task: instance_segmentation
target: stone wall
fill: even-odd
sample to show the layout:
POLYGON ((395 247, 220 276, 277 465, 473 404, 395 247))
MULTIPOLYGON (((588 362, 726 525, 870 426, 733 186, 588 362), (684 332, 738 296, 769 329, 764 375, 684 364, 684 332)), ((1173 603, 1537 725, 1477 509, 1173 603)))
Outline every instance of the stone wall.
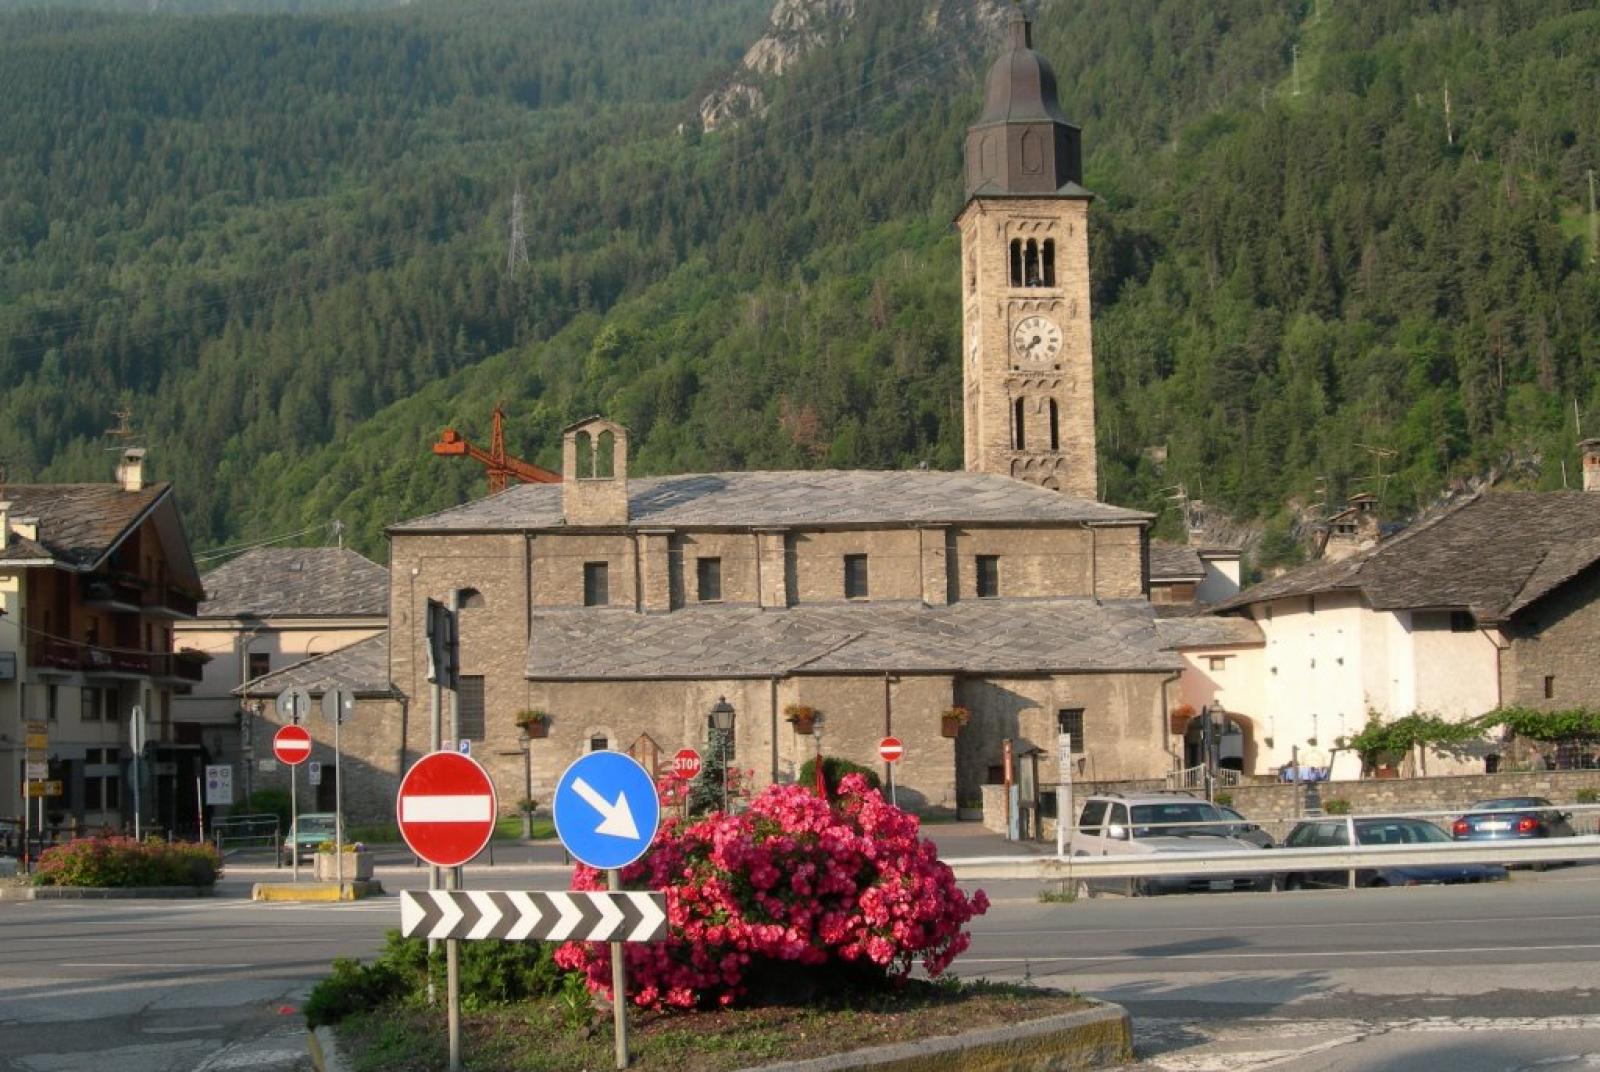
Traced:
MULTIPOLYGON (((342 803, 347 823, 395 823, 395 804, 401 769, 401 744, 407 721, 406 706, 398 701, 383 699, 360 699, 340 729, 339 772, 343 780, 342 803)), ((299 812, 332 811, 335 763, 334 728, 317 703, 302 724, 312 734, 313 748, 310 759, 323 765, 324 788, 309 785, 309 763, 300 765, 296 771, 299 812)), ((289 792, 292 768, 273 759, 272 737, 288 720, 277 713, 275 704, 266 704, 261 714, 251 718, 258 766, 251 773, 253 790, 278 789, 289 792)), ((235 812, 244 811, 242 799, 235 812)))
POLYGON ((1593 569, 1522 613, 1503 631, 1509 645, 1502 655, 1502 703, 1550 710, 1600 706, 1600 659, 1596 652, 1596 639, 1600 634, 1600 570, 1593 569), (1551 697, 1545 697, 1545 677, 1551 677, 1551 697))

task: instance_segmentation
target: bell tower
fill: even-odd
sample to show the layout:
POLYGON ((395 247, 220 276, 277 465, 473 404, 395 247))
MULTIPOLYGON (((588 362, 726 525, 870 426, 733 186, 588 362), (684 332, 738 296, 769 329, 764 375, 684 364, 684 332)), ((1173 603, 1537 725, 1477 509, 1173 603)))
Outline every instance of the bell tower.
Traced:
POLYGON ((1097 497, 1087 220, 1090 193, 1081 186, 1081 133, 1059 110, 1054 74, 1045 59, 1031 49, 1031 24, 1019 10, 1010 21, 1008 48, 987 74, 984 113, 968 130, 965 154, 967 203, 956 221, 962 240, 964 454, 966 470, 1007 475, 1089 500, 1097 497))

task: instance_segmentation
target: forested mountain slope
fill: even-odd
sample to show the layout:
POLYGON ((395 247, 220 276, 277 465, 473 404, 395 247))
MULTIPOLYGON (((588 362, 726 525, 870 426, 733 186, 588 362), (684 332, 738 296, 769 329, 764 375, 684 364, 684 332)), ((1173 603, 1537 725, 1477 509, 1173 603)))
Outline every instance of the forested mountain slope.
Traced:
MULTIPOLYGON (((961 132, 979 108, 977 79, 997 48, 951 0, 875 0, 838 36, 765 88, 765 116, 701 136, 695 108, 763 30, 768 0, 475 0, 353 15, 183 18, 49 12, 0 17, 0 127, 0 455, 15 478, 102 478, 102 431, 127 399, 161 475, 176 480, 197 541, 216 544, 342 517, 371 551, 385 522, 482 493, 476 468, 431 458, 427 444, 447 422, 482 437, 494 402, 507 406, 511 450, 553 465, 562 423, 601 411, 633 429, 637 473, 738 467, 960 464, 957 252, 961 132), (506 234, 513 188, 526 192, 529 265, 509 271, 506 234)), ((1059 73, 1064 110, 1085 128, 1086 184, 1093 190, 1099 443, 1109 499, 1154 508, 1174 481, 1239 514, 1274 517, 1291 497, 1339 496, 1382 465, 1386 510, 1400 512, 1513 452, 1545 487, 1574 472, 1573 405, 1600 431, 1600 280, 1585 246, 1587 170, 1600 165, 1600 13, 1595 0, 1216 0, 1084 0, 1043 4, 1035 38, 1059 73), (1143 454, 1168 445, 1163 472, 1143 454)))

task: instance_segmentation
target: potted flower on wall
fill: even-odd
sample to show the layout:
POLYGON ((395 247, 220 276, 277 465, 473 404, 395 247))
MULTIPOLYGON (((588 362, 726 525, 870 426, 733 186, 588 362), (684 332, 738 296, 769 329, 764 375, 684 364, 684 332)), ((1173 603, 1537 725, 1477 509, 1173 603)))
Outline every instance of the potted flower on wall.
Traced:
POLYGON ((941 734, 947 738, 955 738, 970 721, 971 714, 968 708, 960 705, 954 705, 941 712, 941 734))
POLYGON ((532 738, 546 738, 548 734, 549 717, 547 713, 540 709, 530 708, 519 711, 515 716, 514 721, 525 736, 532 738))
POLYGON ((374 857, 361 842, 344 842, 343 847, 343 867, 339 865, 335 842, 325 841, 318 845, 314 873, 318 881, 335 882, 342 869, 344 881, 369 880, 373 877, 374 857))
POLYGON ((791 703, 784 708, 785 719, 793 726, 796 733, 804 735, 809 735, 813 733, 817 710, 809 705, 798 703, 791 703))
POLYGON ((1189 721, 1196 713, 1195 707, 1188 703, 1180 703, 1172 708, 1169 713, 1169 732, 1174 735, 1183 735, 1189 721))

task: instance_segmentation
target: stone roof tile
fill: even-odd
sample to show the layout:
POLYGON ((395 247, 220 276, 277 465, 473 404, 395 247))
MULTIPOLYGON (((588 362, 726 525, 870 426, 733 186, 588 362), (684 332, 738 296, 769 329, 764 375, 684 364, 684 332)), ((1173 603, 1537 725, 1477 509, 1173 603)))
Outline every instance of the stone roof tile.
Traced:
POLYGON ((283 548, 252 549, 206 574, 203 579, 208 596, 199 609, 200 618, 361 616, 381 617, 387 614, 388 571, 353 551, 336 548, 283 548))

